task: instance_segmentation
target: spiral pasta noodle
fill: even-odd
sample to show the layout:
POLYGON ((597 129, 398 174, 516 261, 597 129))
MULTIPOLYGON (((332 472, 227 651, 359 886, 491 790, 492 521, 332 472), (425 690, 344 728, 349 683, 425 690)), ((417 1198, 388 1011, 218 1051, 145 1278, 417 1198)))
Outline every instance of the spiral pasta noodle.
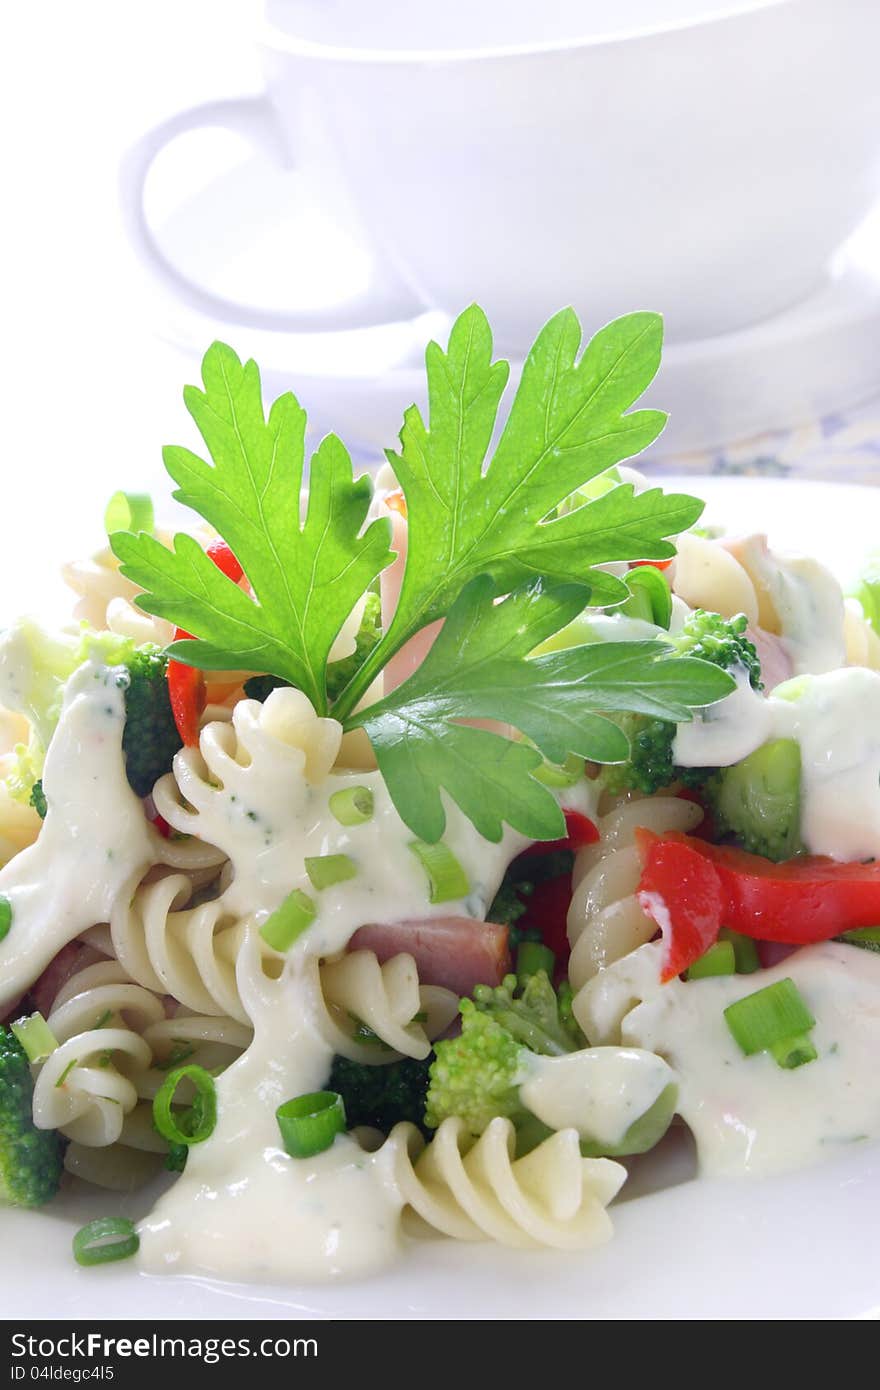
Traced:
MULTIPOLYGON (((229 913, 222 897, 187 907, 192 891, 191 881, 185 874, 172 874, 121 894, 111 916, 110 931, 113 950, 125 972, 143 988, 170 995, 194 1013, 227 1017, 247 1026, 250 1021, 237 981, 236 965, 249 923, 229 913)), ((351 1059, 380 1064, 392 1059, 390 1054, 423 1058, 430 1052, 430 1039, 445 1031, 457 1013, 458 998, 449 990, 419 984, 414 958, 403 953, 380 965, 373 951, 352 951, 324 964, 313 962, 320 1031, 334 1051, 351 1059)), ((279 972, 283 958, 257 937, 262 970, 279 972)))
POLYGON ((577 994, 594 975, 651 939, 657 932, 657 924, 643 912, 636 894, 642 867, 634 837, 637 827, 661 833, 672 830, 686 832, 694 828, 703 816, 700 808, 690 801, 670 796, 657 796, 625 802, 599 819, 600 840, 577 853, 573 873, 574 892, 568 915, 568 934, 572 949, 569 965, 569 979, 575 992, 574 1009, 577 1018, 577 994))
POLYGON ((521 1159, 514 1159, 515 1136, 511 1121, 496 1117, 479 1138, 473 1141, 461 1120, 452 1117, 445 1119, 428 1145, 414 1126, 405 1122, 394 1127, 381 1154, 404 1201, 425 1226, 457 1240, 476 1241, 488 1239, 509 1247, 551 1247, 559 1249, 585 1249, 606 1241, 613 1231, 605 1208, 624 1182, 625 1170, 613 1161, 581 1157, 577 1132, 572 1129, 556 1132, 521 1159))
POLYGON ((250 1022, 241 1002, 235 976, 237 955, 243 938, 244 924, 226 910, 222 897, 191 907, 192 883, 187 875, 179 872, 121 893, 111 914, 110 929, 114 953, 129 975, 145 988, 173 996, 186 1008, 202 1014, 228 1016, 245 1025, 250 1022))
POLYGON ((381 965, 373 951, 357 950, 312 968, 318 971, 322 1007, 317 1025, 328 1044, 338 1054, 362 1063, 380 1065, 402 1055, 423 1060, 431 1051, 431 1040, 446 1031, 458 1012, 458 998, 452 991, 434 986, 420 986, 414 957, 402 952, 381 965), (370 1031, 365 1040, 361 1024, 370 1031))
POLYGON ((232 1019, 178 1013, 168 1018, 163 998, 132 980, 118 961, 107 960, 78 971, 60 990, 46 1022, 60 1045, 42 1065, 34 1083, 33 1118, 39 1128, 58 1129, 71 1140, 65 1155, 66 1169, 98 1185, 124 1189, 146 1180, 160 1167, 168 1145, 153 1129, 151 1101, 163 1082, 168 1067, 179 1057, 214 1070, 223 1068, 250 1043, 251 1031, 232 1019))
POLYGON ((108 545, 86 559, 78 559, 65 563, 62 567, 62 574, 66 583, 78 597, 73 613, 75 619, 86 622, 95 630, 104 630, 108 628, 107 618, 108 606, 116 599, 132 600, 139 591, 136 585, 122 576, 117 559, 108 545))

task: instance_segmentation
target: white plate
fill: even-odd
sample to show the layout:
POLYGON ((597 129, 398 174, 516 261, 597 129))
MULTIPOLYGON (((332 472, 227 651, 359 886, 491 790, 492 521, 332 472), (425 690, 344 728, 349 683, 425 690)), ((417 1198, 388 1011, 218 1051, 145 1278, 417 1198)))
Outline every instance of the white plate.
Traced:
MULTIPOLYGON (((128 1264, 80 1271, 73 1263, 69 1242, 76 1227, 94 1215, 143 1209, 144 1195, 123 1203, 115 1194, 66 1195, 39 1214, 5 1210, 0 1216, 0 1241, 15 1254, 15 1275, 5 1283, 3 1311, 6 1318, 286 1318, 292 1316, 367 1318, 633 1318, 722 1319, 873 1317, 880 1315, 880 1272, 873 1229, 880 1187, 880 1144, 869 1143, 826 1165, 774 1179, 683 1183, 612 1207, 616 1238, 600 1251, 580 1255, 518 1252, 487 1245, 464 1245, 440 1239, 411 1246, 391 1271, 362 1283, 307 1287, 273 1287, 220 1284, 203 1279, 149 1278, 128 1264)), ((708 514, 732 529, 766 528, 778 544, 817 553, 847 578, 862 554, 880 544, 880 491, 837 484, 735 479, 669 480, 664 485, 681 484, 708 497, 708 514)), ((279 1213, 279 1239, 295 1239, 295 1233, 282 1233, 283 1213, 279 1213)), ((18 575, 28 574, 24 547, 18 575)))

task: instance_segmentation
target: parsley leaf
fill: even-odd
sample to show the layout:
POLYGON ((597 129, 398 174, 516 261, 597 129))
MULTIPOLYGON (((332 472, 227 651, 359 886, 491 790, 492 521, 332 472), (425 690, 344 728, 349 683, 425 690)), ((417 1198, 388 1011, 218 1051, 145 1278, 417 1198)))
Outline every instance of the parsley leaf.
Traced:
POLYGON ((193 538, 177 534, 172 551, 147 534, 114 533, 110 543, 122 564, 122 574, 147 591, 137 597, 139 606, 192 633, 196 640, 176 643, 168 650, 176 659, 207 669, 246 669, 269 672, 303 689, 319 713, 327 713, 326 660, 340 628, 376 575, 391 561, 389 520, 375 520, 362 532, 373 488, 367 476, 354 481, 350 458, 338 437, 325 437, 313 457, 306 515, 302 521, 300 496, 305 460, 305 413, 291 393, 283 395, 264 418, 259 371, 253 360, 243 365, 232 349, 217 342, 206 353, 203 364, 204 391, 188 386, 183 397, 213 460, 211 465, 184 447, 165 448, 165 466, 178 486, 174 496, 210 523, 234 551, 251 586, 252 598, 220 572, 193 538))
POLYGON ((704 509, 699 499, 651 490, 636 497, 628 484, 556 517, 556 509, 590 479, 651 444, 665 424, 665 414, 648 409, 627 413, 658 370, 662 340, 662 318, 652 313, 631 313, 600 330, 578 358, 582 330, 572 309, 561 311, 543 328, 527 357, 506 425, 490 463, 485 466, 508 373, 506 362, 492 362, 492 334, 483 311, 474 304, 454 324, 446 353, 434 342, 426 351, 429 397, 429 427, 415 405, 405 413, 400 453, 387 452, 405 496, 413 563, 407 564, 396 614, 383 641, 341 698, 341 714, 349 713, 380 668, 416 631, 445 613, 466 583, 480 573, 490 574, 500 594, 539 574, 558 581, 590 584, 593 602, 607 604, 625 601, 628 591, 622 581, 593 567, 611 560, 671 558, 675 548, 666 538, 692 525, 704 509))
POLYGON ((528 659, 535 646, 567 623, 584 608, 590 592, 578 585, 552 585, 539 578, 519 587, 498 603, 494 601, 495 583, 490 576, 478 576, 464 588, 421 666, 389 696, 352 717, 346 727, 364 727, 374 748, 379 767, 400 816, 419 838, 433 843, 444 833, 445 814, 440 793, 444 788, 485 838, 498 842, 505 822, 536 841, 564 835, 564 820, 555 796, 531 775, 545 757, 560 764, 569 752, 603 763, 621 762, 628 756, 628 739, 602 712, 625 709, 677 721, 691 720, 693 708, 714 702, 734 690, 733 678, 716 666, 691 658, 670 658, 670 649, 658 641, 594 643, 528 659), (456 722, 461 719, 494 719, 514 725, 534 746, 456 722))

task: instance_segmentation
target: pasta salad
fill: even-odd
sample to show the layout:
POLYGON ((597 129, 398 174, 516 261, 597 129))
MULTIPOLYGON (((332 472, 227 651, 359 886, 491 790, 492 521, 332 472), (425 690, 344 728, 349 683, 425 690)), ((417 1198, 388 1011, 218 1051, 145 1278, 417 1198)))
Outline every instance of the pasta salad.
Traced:
POLYGON ((611 1236, 608 1208, 627 1178, 627 1163, 687 1126, 703 1173, 734 1178, 785 1171, 880 1134, 873 1061, 880 1043, 880 572, 871 563, 852 597, 816 559, 776 552, 762 533, 731 537, 700 527, 700 499, 662 491, 626 464, 663 429, 663 413, 633 407, 659 366, 663 324, 655 314, 634 313, 605 326, 584 348, 574 313, 561 312, 538 335, 502 424, 508 364, 494 360, 486 316, 473 305, 426 355, 429 412, 406 411, 399 444, 373 479, 357 477, 339 439, 321 440, 306 470, 306 415, 289 392, 265 411, 257 366, 214 343, 185 399, 209 457, 171 446, 164 462, 194 525, 172 536, 157 526, 150 497, 120 491, 106 508, 107 548, 64 569, 77 600, 70 624, 57 632, 24 617, 0 635, 0 1196, 36 1208, 76 1181, 145 1196, 140 1222, 109 1213, 76 1233, 74 1255, 84 1265, 134 1258, 144 1270, 267 1280, 326 1280, 373 1272, 422 1235, 582 1250, 611 1236))

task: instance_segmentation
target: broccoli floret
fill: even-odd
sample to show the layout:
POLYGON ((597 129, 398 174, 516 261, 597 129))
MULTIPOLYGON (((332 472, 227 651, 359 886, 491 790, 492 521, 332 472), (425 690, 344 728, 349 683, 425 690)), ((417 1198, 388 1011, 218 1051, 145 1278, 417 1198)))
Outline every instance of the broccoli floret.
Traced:
MULTIPOLYGON (((362 619, 355 641, 355 651, 344 659, 330 663, 327 669, 327 696, 331 702, 336 699, 362 665, 382 636, 381 617, 381 604, 379 594, 371 591, 367 593, 362 619)), ((245 694, 250 698, 264 702, 274 689, 290 685, 288 681, 272 675, 256 675, 248 679, 244 686, 245 694)))
POLYGON ((494 1117, 503 1116, 510 1118, 518 1130, 521 1149, 549 1132, 525 1109, 518 1096, 525 1052, 558 1057, 587 1045, 570 1009, 570 990, 557 994, 544 971, 538 971, 519 992, 515 975, 507 976, 500 987, 477 986, 473 998, 460 1001, 462 1031, 458 1037, 436 1043, 430 1074, 425 1123, 434 1129, 448 1116, 459 1116, 473 1135, 480 1135, 494 1117))
POLYGON ((720 835, 731 835, 743 849, 777 862, 790 858, 802 849, 799 830, 800 807, 801 756, 798 742, 790 739, 777 739, 763 745, 737 764, 720 770, 708 782, 706 789, 716 827, 720 835))
POLYGON ((365 1065, 340 1056, 334 1058, 328 1087, 342 1095, 348 1126, 367 1125, 388 1133, 398 1121, 410 1121, 425 1132, 424 1116, 429 1070, 433 1058, 432 1054, 424 1060, 406 1058, 384 1065, 365 1065))
POLYGON ((137 795, 143 797, 148 795, 159 778, 171 768, 173 759, 182 744, 175 722, 170 702, 167 678, 167 659, 157 646, 142 646, 133 650, 124 661, 129 677, 129 684, 124 695, 126 718, 122 742, 128 781, 137 795))
POLYGON ((126 718, 123 741, 128 781, 139 796, 148 794, 158 777, 168 770, 181 742, 174 723, 166 682, 167 660, 156 645, 136 646, 131 639, 108 632, 97 633, 86 628, 75 635, 51 635, 26 618, 0 638, 0 685, 5 705, 25 715, 32 729, 29 745, 16 748, 17 763, 6 783, 13 798, 33 804, 40 814, 45 816, 46 802, 41 780, 46 751, 60 716, 65 683, 82 662, 92 659, 114 666, 125 665, 130 679, 125 694, 126 718))
MULTIPOLYGON (((714 769, 688 769, 676 765, 672 756, 677 726, 673 722, 637 714, 622 714, 613 717, 630 741, 630 758, 622 764, 608 766, 603 773, 604 786, 614 794, 636 790, 650 795, 677 780, 687 787, 701 787, 714 769)), ((702 659, 733 673, 745 672, 753 689, 762 690, 760 663, 754 644, 746 637, 747 618, 742 613, 728 620, 703 609, 690 614, 679 632, 668 637, 674 655, 702 659)))
POLYGON ((62 1173, 63 1141, 57 1131, 36 1129, 32 1115, 33 1084, 26 1054, 10 1030, 0 1025, 0 1200, 17 1206, 37 1207, 49 1201, 58 1190, 62 1173))

